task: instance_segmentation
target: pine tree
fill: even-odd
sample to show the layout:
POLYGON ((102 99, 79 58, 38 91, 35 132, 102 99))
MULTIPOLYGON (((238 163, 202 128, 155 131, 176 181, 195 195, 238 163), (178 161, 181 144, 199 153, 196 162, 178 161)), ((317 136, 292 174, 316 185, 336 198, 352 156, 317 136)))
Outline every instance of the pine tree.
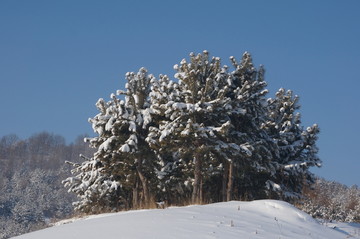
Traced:
MULTIPOLYGON (((169 152, 171 156, 166 165, 170 162, 174 168, 181 168, 192 172, 181 172, 185 174, 185 185, 192 185, 191 201, 194 203, 199 203, 203 201, 203 186, 207 183, 208 177, 220 163, 218 159, 219 154, 222 154, 222 148, 227 147, 231 151, 225 139, 230 127, 229 118, 224 112, 229 102, 225 95, 228 89, 226 78, 222 77, 226 73, 226 69, 221 67, 219 58, 213 58, 210 60, 207 51, 202 54, 191 54, 189 64, 185 59, 181 61, 180 65, 175 65, 174 68, 177 72, 174 77, 178 79, 178 83, 174 83, 166 77, 161 77, 157 87, 153 88, 153 93, 152 106, 157 113, 164 118, 160 121, 158 129, 152 126, 148 141, 153 148, 158 148, 160 153, 169 152), (164 95, 160 92, 165 90, 164 95)), ((171 172, 168 176, 172 177, 171 172)))
POLYGON ((297 95, 294 96, 292 91, 281 88, 276 94, 276 98, 268 100, 268 115, 269 119, 265 126, 269 134, 275 141, 279 149, 279 153, 278 158, 274 160, 274 164, 278 171, 269 182, 272 188, 279 193, 281 197, 285 199, 298 198, 302 192, 303 186, 313 182, 313 176, 308 169, 313 166, 320 166, 321 162, 317 156, 318 150, 315 144, 319 131, 316 124, 304 130, 300 119, 301 117, 298 111, 300 107, 298 103, 299 99, 297 95))
MULTIPOLYGON (((196 204, 205 201, 232 200, 234 178, 239 177, 248 169, 257 171, 261 163, 255 160, 264 158, 265 153, 270 161, 270 150, 266 150, 263 139, 258 138, 264 133, 259 124, 264 121, 263 116, 265 111, 264 107, 266 90, 263 88, 267 85, 263 80, 263 68, 258 71, 253 67, 250 54, 245 53, 241 62, 237 63, 235 59, 231 58, 236 71, 229 73, 227 66, 221 66, 220 58, 214 57, 210 60, 207 51, 202 54, 190 54, 190 64, 184 59, 179 65, 175 65, 177 83, 172 82, 166 77, 161 77, 153 91, 152 106, 156 112, 163 117, 158 128, 152 126, 148 141, 152 147, 160 151, 171 151, 167 155, 173 165, 170 169, 183 168, 187 177, 184 185, 192 185, 192 192, 191 201, 196 204), (218 197, 210 196, 205 198, 203 194, 204 188, 213 192, 218 197), (256 154, 251 153, 256 149, 256 154)), ((168 171, 167 176, 173 177, 172 173, 168 171)), ((169 161, 165 164, 168 169, 169 161)))
POLYGON ((229 163, 227 172, 229 172, 227 192, 227 200, 243 198, 249 199, 262 197, 261 192, 265 190, 265 184, 266 180, 261 174, 271 174, 274 170, 271 164, 271 161, 277 153, 277 147, 273 143, 272 139, 268 135, 261 127, 266 120, 266 95, 269 91, 265 88, 267 84, 264 79, 264 69, 261 65, 258 70, 254 67, 251 55, 246 51, 239 63, 234 57, 229 57, 235 69, 231 74, 229 78, 232 82, 231 87, 232 89, 229 94, 233 110, 230 112, 232 125, 234 125, 232 132, 232 141, 239 145, 245 145, 249 150, 246 155, 242 155, 229 163))
POLYGON ((155 78, 151 75, 147 75, 146 68, 141 68, 138 73, 127 73, 126 78, 127 82, 125 91, 119 90, 116 94, 125 96, 125 100, 120 100, 115 94, 111 94, 111 101, 105 102, 102 98, 97 101, 96 105, 100 113, 93 118, 89 120, 98 136, 93 138, 87 139, 92 147, 97 149, 92 158, 88 158, 84 157, 85 161, 80 165, 75 165, 73 172, 78 174, 65 180, 65 185, 70 187, 69 190, 74 192, 81 198, 76 204, 76 209, 81 211, 90 212, 118 210, 124 208, 129 208, 148 207, 152 205, 154 188, 156 188, 156 180, 155 169, 156 163, 154 154, 145 141, 147 135, 148 127, 152 122, 151 111, 149 107, 148 98, 150 90, 150 82, 155 78))

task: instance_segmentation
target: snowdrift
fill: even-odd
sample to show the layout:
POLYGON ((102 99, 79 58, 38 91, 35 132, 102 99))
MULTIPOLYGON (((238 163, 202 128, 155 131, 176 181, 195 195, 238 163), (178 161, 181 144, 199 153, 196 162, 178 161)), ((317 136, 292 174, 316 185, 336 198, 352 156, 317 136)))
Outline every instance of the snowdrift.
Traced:
MULTIPOLYGON (((183 207, 172 207, 164 209, 140 210, 92 216, 69 223, 22 235, 14 238, 21 239, 97 239, 102 238, 106 239, 133 238, 137 239, 142 238, 166 239, 175 238, 226 238, 289 238, 293 239, 316 238, 331 239, 346 238, 350 236, 349 232, 336 228, 337 230, 321 225, 314 219, 286 202, 271 200, 258 200, 260 201, 244 202, 235 201, 205 205, 198 205, 183 207)), ((359 233, 355 235, 360 228, 353 227, 353 238, 360 238, 359 233)))

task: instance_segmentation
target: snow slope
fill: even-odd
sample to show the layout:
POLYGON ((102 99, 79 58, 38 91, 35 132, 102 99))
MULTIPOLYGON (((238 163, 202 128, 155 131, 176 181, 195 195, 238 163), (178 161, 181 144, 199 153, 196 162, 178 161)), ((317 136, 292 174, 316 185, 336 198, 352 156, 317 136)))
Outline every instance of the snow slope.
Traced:
POLYGON ((251 238, 281 238, 302 239, 306 238, 329 239, 348 238, 352 232, 352 238, 360 238, 360 228, 352 227, 344 229, 339 228, 333 229, 320 224, 307 214, 284 202, 272 200, 260 200, 251 202, 241 202, 237 201, 184 207, 173 207, 165 209, 141 210, 99 215, 77 220, 73 222, 16 237, 18 239, 64 239, 85 239, 140 238, 168 239, 173 238, 251 238))

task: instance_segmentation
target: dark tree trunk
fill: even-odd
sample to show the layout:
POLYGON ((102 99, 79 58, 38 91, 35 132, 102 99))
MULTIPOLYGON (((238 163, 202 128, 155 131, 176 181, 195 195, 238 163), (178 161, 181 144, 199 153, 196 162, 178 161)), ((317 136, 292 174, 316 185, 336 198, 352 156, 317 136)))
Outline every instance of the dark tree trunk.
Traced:
POLYGON ((227 186, 229 175, 229 164, 226 160, 226 162, 224 162, 224 170, 222 182, 222 192, 221 190, 222 196, 222 201, 227 201, 227 186))
POLYGON ((203 197, 203 179, 201 176, 200 183, 200 189, 199 187, 200 193, 200 197, 199 201, 200 203, 204 202, 203 197))
POLYGON ((133 189, 132 202, 133 200, 132 207, 132 208, 137 209, 139 206, 138 201, 139 203, 138 196, 138 180, 136 180, 136 183, 134 188, 133 189))
POLYGON ((229 164, 228 180, 227 191, 227 196, 226 200, 229 201, 231 201, 233 196, 232 193, 233 195, 233 177, 234 163, 231 161, 229 164))
POLYGON ((137 169, 138 175, 142 184, 143 193, 144 199, 144 206, 145 208, 149 208, 150 204, 150 194, 148 186, 148 183, 144 175, 143 174, 141 169, 140 166, 137 166, 137 169))
POLYGON ((200 204, 201 202, 201 181, 201 161, 200 157, 196 157, 198 158, 195 158, 195 162, 194 177, 194 182, 192 196, 192 203, 195 204, 200 204))

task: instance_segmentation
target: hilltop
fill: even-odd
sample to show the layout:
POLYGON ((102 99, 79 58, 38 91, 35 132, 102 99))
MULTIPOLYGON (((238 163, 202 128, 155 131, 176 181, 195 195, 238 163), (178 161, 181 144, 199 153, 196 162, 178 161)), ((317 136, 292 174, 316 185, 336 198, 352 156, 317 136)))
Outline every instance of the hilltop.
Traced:
POLYGON ((233 201, 206 205, 196 205, 184 207, 172 207, 164 209, 137 210, 91 216, 83 218, 64 221, 50 228, 16 237, 16 239, 45 239, 50 238, 54 239, 61 238, 75 239, 120 238, 154 238, 158 239, 181 238, 288 238, 296 239, 313 238, 335 239, 342 238, 360 238, 360 224, 333 224, 326 226, 321 224, 310 216, 285 202, 273 200, 259 200, 250 202, 233 201))

